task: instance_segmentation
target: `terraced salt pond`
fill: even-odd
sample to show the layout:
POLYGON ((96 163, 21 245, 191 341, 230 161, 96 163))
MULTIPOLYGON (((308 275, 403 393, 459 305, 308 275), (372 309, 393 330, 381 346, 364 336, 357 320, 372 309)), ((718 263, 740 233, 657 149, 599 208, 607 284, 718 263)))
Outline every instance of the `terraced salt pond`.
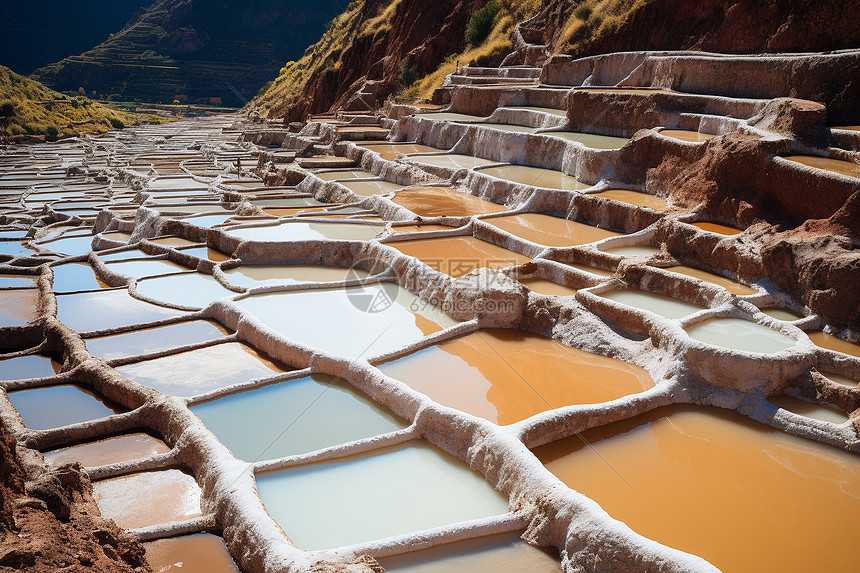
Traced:
POLYGON ((155 455, 168 453, 170 449, 163 441, 147 433, 137 432, 129 434, 105 439, 54 450, 44 453, 45 461, 51 464, 57 466, 69 463, 79 463, 85 467, 95 467, 146 458, 155 455))
POLYGON ((512 182, 537 187, 573 191, 584 189, 590 186, 580 182, 575 178, 559 171, 519 165, 504 165, 482 169, 480 173, 512 182))
POLYGON ((39 303, 39 295, 38 290, 30 288, 31 289, 12 289, 0 291, 0 328, 14 326, 22 326, 37 318, 37 306, 39 303))
POLYGON ((525 285, 531 290, 538 293, 551 296, 574 296, 578 290, 546 279, 538 278, 529 278, 527 279, 518 279, 521 283, 525 285))
POLYGON ((860 164, 847 161, 830 158, 802 155, 790 155, 783 157, 787 160, 802 164, 803 165, 832 172, 851 177, 860 178, 860 164))
POLYGON ((387 160, 394 160, 404 155, 411 154, 416 154, 442 152, 447 151, 426 145, 402 143, 394 144, 374 144, 366 143, 364 144, 358 144, 358 147, 365 148, 380 154, 381 158, 387 160))
POLYGON ((374 178, 378 176, 368 171, 360 170, 346 170, 344 171, 324 171, 315 173, 315 176, 325 181, 334 181, 354 179, 374 178))
POLYGON ((544 411, 571 405, 605 402, 653 387, 653 382, 647 372, 640 368, 617 360, 581 351, 540 335, 514 330, 491 329, 485 330, 434 346, 378 366, 383 373, 427 395, 436 402, 500 424, 514 423, 544 411))
POLYGON ((699 555, 726 571, 757 570, 805 571, 850 569, 853 562, 851 521, 860 508, 860 464, 856 455, 781 432, 732 412, 709 407, 673 406, 582 433, 534 450, 547 468, 571 487, 597 501, 613 517, 624 521, 636 532, 664 544, 699 555), (807 551, 810 544, 818 550, 807 551))
POLYGON ((560 131, 547 131, 539 134, 563 139, 581 144, 588 148, 606 150, 612 150, 619 149, 629 142, 629 138, 610 136, 581 132, 560 131))
POLYGON ((528 262, 530 258, 524 255, 472 237, 447 237, 443 238, 418 239, 388 243, 393 247, 405 254, 416 258, 436 270, 457 278, 461 277, 479 268, 499 269, 528 262))
POLYGON ((625 257, 636 257, 649 258, 661 252, 661 249, 649 246, 624 246, 620 247, 607 247, 600 249, 609 254, 625 257))
POLYGON ((110 360, 154 353, 177 347, 217 340, 228 333, 224 327, 215 322, 204 320, 195 320, 154 328, 144 329, 106 336, 86 339, 85 342, 89 353, 106 360, 110 360))
POLYGON ((144 543, 147 561, 156 573, 241 573, 231 557, 222 539, 218 536, 206 533, 199 533, 175 538, 166 538, 144 543))
POLYGON ((26 427, 33 430, 50 429, 89 421, 120 413, 120 407, 109 402, 83 387, 71 384, 58 385, 13 391, 8 394, 9 399, 22 418, 26 427))
POLYGON ((620 235, 619 233, 571 220, 538 213, 528 213, 519 215, 509 215, 485 219, 486 222, 519 237, 541 245, 559 247, 585 244, 620 235))
POLYGON ((646 207, 658 211, 663 212, 668 209, 668 204, 666 200, 658 196, 640 192, 622 189, 611 189, 595 193, 589 195, 621 202, 636 206, 646 207))
POLYGON ((628 306, 654 313, 666 318, 680 319, 703 310, 702 307, 663 295, 626 288, 602 292, 599 296, 628 306))
POLYGON ((155 389, 165 394, 183 397, 197 396, 236 384, 267 378, 289 370, 287 366, 274 362, 251 347, 240 343, 231 342, 116 367, 117 371, 127 378, 147 387, 155 389))
POLYGON ((97 503, 103 517, 114 520, 120 528, 133 529, 186 520, 201 516, 201 490, 192 476, 177 469, 161 470, 129 474, 125 476, 107 479, 93 483, 93 496, 97 503))
POLYGON ((224 287, 212 276, 200 273, 190 272, 142 279, 136 283, 136 290, 139 295, 162 304, 198 310, 207 306, 216 299, 235 296, 239 294, 224 287))
POLYGON ((700 229, 717 234, 729 236, 736 235, 742 232, 742 230, 729 226, 710 222, 693 222, 692 225, 700 229))
POLYGON ((273 284, 293 284, 315 282, 338 282, 366 278, 370 273, 363 269, 356 267, 342 267, 319 265, 309 265, 292 264, 288 265, 243 265, 223 272, 230 284, 238 287, 253 288, 273 284))
POLYGON ((257 226, 251 227, 234 227, 227 230, 230 235, 243 240, 254 241, 296 241, 319 240, 327 239, 365 241, 374 238, 384 230, 385 226, 368 223, 309 223, 292 221, 278 225, 257 226))
POLYGON ((57 293, 95 290, 109 286, 99 280, 91 266, 86 263, 68 263, 66 264, 56 265, 51 267, 53 272, 53 291, 57 293))
POLYGON ((440 167, 458 169, 469 169, 498 164, 499 162, 463 154, 443 154, 441 155, 415 155, 408 158, 409 161, 421 164, 440 167))
POLYGON ((380 181, 344 181, 340 183, 356 194, 366 197, 374 195, 393 193, 405 188, 405 186, 387 181, 378 180, 380 181))
POLYGON ((150 323, 183 316, 185 312, 155 305, 132 298, 125 288, 98 292, 91 292, 57 295, 57 318, 71 328, 81 333, 98 331, 150 323), (101 312, 93 313, 92 308, 100 308, 101 312))
POLYGON ((458 460, 423 441, 414 441, 369 453, 350 456, 332 461, 258 474, 256 478, 258 490, 267 510, 297 547, 308 550, 346 546, 445 525, 503 514, 507 511, 507 501, 490 487, 479 475, 471 471, 458 460), (352 519, 358 515, 363 517, 359 520, 352 519))
POLYGON ((701 342, 715 346, 748 352, 768 354, 772 354, 792 347, 796 343, 793 339, 772 329, 747 320, 735 318, 713 318, 691 326, 686 329, 690 337, 701 342))
POLYGON ((742 296, 755 294, 757 291, 753 288, 719 275, 684 265, 679 265, 666 268, 665 270, 675 273, 684 275, 723 287, 732 294, 742 296))
POLYGON ((701 143, 716 137, 716 135, 688 130, 674 129, 664 129, 659 132, 664 136, 686 142, 701 143))
POLYGON ((561 573, 561 567, 557 551, 538 548, 521 541, 519 532, 498 534, 440 545, 432 548, 400 555, 378 559, 388 573, 443 573, 451 571, 466 571, 476 573, 561 573))
POLYGON ((853 343, 821 331, 807 332, 807 335, 814 344, 822 348, 857 357, 860 357, 860 344, 853 343))
POLYGON ((836 424, 841 424, 847 421, 848 417, 841 411, 835 408, 810 402, 786 395, 771 396, 767 400, 773 405, 802 416, 836 424))
POLYGON ((209 402, 194 405, 191 409, 218 438, 237 458, 251 462, 300 454, 399 430, 409 424, 372 401, 344 381, 332 376, 317 374, 235 394, 209 402), (284 419, 292 420, 285 428, 284 419))
POLYGON ((348 358, 367 358, 388 352, 416 341, 425 336, 458 323, 437 307, 423 301, 405 289, 390 282, 353 287, 255 295, 232 303, 254 316, 265 328, 303 345, 348 358))
POLYGON ((50 357, 39 355, 29 355, 6 359, 0 362, 0 380, 8 380, 25 379, 52 376, 60 372, 63 365, 50 357))
POLYGON ((410 210, 416 214, 425 217, 454 216, 467 216, 502 212, 509 209, 505 206, 490 202, 470 194, 443 187, 424 187, 399 192, 391 201, 410 210))
POLYGON ((431 113, 427 113, 415 114, 419 117, 425 119, 430 119, 440 121, 477 121, 485 118, 485 116, 478 116, 452 112, 435 112, 431 113))

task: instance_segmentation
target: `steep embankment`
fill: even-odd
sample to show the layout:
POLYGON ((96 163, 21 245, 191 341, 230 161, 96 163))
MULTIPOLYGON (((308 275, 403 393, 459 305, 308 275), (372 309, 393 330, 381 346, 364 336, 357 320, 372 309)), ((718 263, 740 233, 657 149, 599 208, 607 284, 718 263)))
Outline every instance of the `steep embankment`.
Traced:
POLYGON ((60 571, 89 571, 99 573, 146 573, 152 571, 145 559, 143 547, 113 523, 98 516, 98 509, 92 497, 90 481, 77 465, 47 470, 38 463, 24 464, 20 458, 21 450, 10 435, 5 425, 0 421, 0 572, 26 570, 33 573, 50 573, 60 571))
POLYGON ((321 40, 308 49, 300 60, 288 63, 268 91, 252 103, 266 115, 296 120, 310 113, 323 113, 344 104, 353 95, 362 89, 374 91, 378 102, 397 90, 410 87, 416 95, 426 95, 454 69, 458 60, 462 65, 472 60, 496 65, 512 49, 510 34, 517 23, 536 11, 539 6, 537 0, 497 2, 484 30, 471 44, 466 33, 473 14, 488 4, 487 0, 440 0, 433 2, 419 2, 412 0, 353 0, 345 12, 331 22, 321 40), (422 79, 438 71, 432 80, 422 79))
POLYGON ((19 75, 0 65, 0 136, 46 135, 50 137, 55 137, 62 134, 101 133, 134 121, 134 115, 109 109, 85 98, 71 98, 49 89, 37 82, 19 75))
POLYGON ((136 15, 123 29, 102 43, 78 56, 72 56, 33 72, 34 78, 57 90, 76 90, 80 87, 126 100, 139 99, 152 102, 172 102, 177 95, 187 96, 190 101, 203 100, 230 105, 242 105, 276 74, 285 61, 302 53, 305 47, 319 38, 325 22, 344 9, 347 0, 319 0, 312 2, 297 0, 224 0, 217 2, 198 0, 157 0, 152 6, 136 15))

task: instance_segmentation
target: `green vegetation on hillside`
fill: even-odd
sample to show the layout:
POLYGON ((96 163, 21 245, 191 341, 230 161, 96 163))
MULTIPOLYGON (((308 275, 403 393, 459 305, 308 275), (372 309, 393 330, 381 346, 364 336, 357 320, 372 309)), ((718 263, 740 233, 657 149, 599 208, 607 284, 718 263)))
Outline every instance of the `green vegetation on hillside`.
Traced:
POLYGON ((558 37, 557 46, 561 52, 574 54, 587 53, 590 46, 600 38, 610 36, 623 26, 636 11, 653 2, 653 0, 583 0, 572 12, 565 23, 558 37))
POLYGON ((7 68, 0 66, 0 135, 47 135, 50 139, 61 134, 100 133, 135 122, 135 116, 129 113, 113 110, 83 97, 69 97, 50 89, 35 81, 15 73, 7 68))
POLYGON ((467 41, 471 42, 473 30, 481 33, 474 36, 476 40, 483 34, 485 38, 476 45, 470 43, 463 53, 449 55, 434 72, 418 80, 409 90, 409 94, 416 97, 429 99, 436 88, 442 85, 446 76, 456 71, 458 63, 462 66, 474 61, 479 65, 498 59, 514 50, 510 37, 517 24, 533 16, 540 8, 541 0, 492 0, 474 14, 467 29, 467 41), (489 32, 482 32, 489 27, 489 32))

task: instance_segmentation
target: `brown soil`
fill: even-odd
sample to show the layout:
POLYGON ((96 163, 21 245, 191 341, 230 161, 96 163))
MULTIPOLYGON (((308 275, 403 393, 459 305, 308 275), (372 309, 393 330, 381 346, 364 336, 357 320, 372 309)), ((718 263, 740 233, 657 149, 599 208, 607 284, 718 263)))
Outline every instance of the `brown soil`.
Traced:
POLYGON ((0 572, 23 571, 38 573, 59 572, 149 573, 152 569, 146 564, 143 547, 110 521, 101 518, 91 494, 91 484, 78 465, 67 465, 53 470, 33 461, 23 461, 23 457, 34 458, 34 452, 18 447, 4 425, 0 422, 0 528, 0 572))

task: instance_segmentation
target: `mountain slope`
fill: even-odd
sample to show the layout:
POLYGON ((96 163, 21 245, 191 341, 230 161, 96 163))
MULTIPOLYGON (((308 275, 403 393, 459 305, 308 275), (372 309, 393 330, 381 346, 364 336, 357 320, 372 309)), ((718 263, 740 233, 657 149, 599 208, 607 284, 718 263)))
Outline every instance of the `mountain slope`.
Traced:
MULTIPOLYGON (((487 4, 489 0, 437 0, 433 2, 410 0, 353 0, 345 12, 339 16, 319 41, 308 49, 302 59, 285 66, 271 88, 252 103, 267 116, 297 120, 310 113, 322 113, 342 105, 368 82, 373 82, 378 101, 403 87, 406 74, 418 80, 443 66, 454 67, 457 59, 463 64, 474 58, 484 59, 497 64, 512 47, 509 38, 515 24, 538 9, 538 0, 497 0, 498 10, 488 35, 478 46, 467 46, 466 30, 472 15, 487 4)), ((405 81, 421 88, 421 81, 405 81)))
POLYGON ((104 42, 78 56, 69 57, 35 71, 32 77, 57 90, 76 90, 80 87, 125 100, 139 99, 152 102, 172 102, 177 95, 187 96, 190 101, 217 98, 225 105, 242 105, 256 93, 264 83, 273 77, 286 60, 299 56, 307 45, 319 38, 325 23, 345 7, 345 0, 319 0, 310 3, 299 0, 157 0, 149 8, 138 14, 120 31, 104 42))
POLYGON ((49 89, 33 80, 17 74, 0 65, 0 136, 31 135, 48 135, 90 133, 101 133, 135 120, 134 115, 109 109, 85 98, 71 98, 49 89))
POLYGON ((39 0, 28 2, 4 2, 3 20, 0 24, 0 63, 23 75, 28 75, 41 66, 47 65, 71 54, 77 54, 108 38, 110 34, 118 30, 140 9, 152 4, 152 0, 91 0, 71 3, 66 0, 39 0))

